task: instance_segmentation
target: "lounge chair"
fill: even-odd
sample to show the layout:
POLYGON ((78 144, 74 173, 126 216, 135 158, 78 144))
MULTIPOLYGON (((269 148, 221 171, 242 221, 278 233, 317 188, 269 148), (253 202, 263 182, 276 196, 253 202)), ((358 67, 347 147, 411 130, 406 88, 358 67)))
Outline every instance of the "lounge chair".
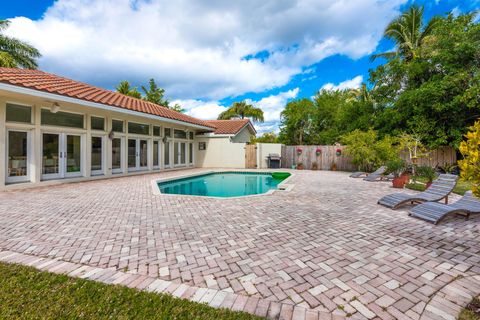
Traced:
POLYGON ((360 178, 364 177, 368 175, 368 173, 360 171, 356 171, 358 172, 354 172, 349 176, 352 178, 360 178))
POLYGON ((372 182, 383 178, 385 171, 386 173, 387 168, 386 166, 382 166, 375 171, 367 175, 363 180, 372 182))
POLYGON ((468 191, 461 199, 454 203, 448 205, 435 202, 430 202, 421 204, 413 208, 409 211, 409 215, 437 224, 449 214, 458 214, 465 215, 467 220, 471 214, 480 213, 480 199, 473 196, 472 192, 468 191))
POLYGON ((398 207, 407 203, 411 203, 432 202, 439 201, 445 198, 445 203, 448 203, 448 196, 452 191, 455 186, 458 179, 458 176, 450 174, 441 174, 432 184, 426 191, 417 194, 397 193, 387 195, 381 198, 377 203, 388 207, 394 209, 398 208, 398 207))

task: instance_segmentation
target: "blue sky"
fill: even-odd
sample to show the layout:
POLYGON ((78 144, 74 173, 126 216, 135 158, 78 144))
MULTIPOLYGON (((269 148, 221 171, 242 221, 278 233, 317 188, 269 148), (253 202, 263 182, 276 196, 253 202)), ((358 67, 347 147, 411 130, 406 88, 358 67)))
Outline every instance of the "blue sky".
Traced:
MULTIPOLYGON (((245 0, 237 3, 212 0, 202 0, 189 3, 161 0, 17 0, 2 3, 1 19, 12 19, 12 24, 7 33, 27 41, 39 48, 43 55, 40 61, 40 69, 111 89, 122 80, 128 80, 138 87, 153 77, 166 91, 168 97, 184 106, 189 114, 205 119, 213 118, 234 101, 247 100, 265 109, 267 122, 256 126, 260 132, 278 130, 279 115, 285 103, 294 98, 311 97, 321 88, 338 88, 355 87, 368 80, 368 72, 382 61, 370 62, 369 57, 372 53, 390 50, 394 45, 380 36, 388 21, 413 2, 408 0, 371 0, 339 1, 321 0, 313 1, 245 0)), ((480 0, 425 0, 414 2, 425 6, 426 19, 452 11, 459 13, 480 8, 480 0)))

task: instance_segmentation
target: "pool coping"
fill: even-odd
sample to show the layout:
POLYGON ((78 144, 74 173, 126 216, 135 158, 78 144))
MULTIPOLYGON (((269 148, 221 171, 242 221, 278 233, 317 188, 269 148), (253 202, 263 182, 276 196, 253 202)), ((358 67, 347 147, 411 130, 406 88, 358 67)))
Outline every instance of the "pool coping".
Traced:
POLYGON ((154 196, 155 195, 175 197, 189 197, 204 198, 224 200, 245 198, 263 196, 270 195, 276 192, 289 192, 294 188, 295 184, 289 184, 288 181, 296 174, 292 172, 285 170, 269 170, 247 169, 222 169, 208 170, 200 172, 194 173, 159 179, 155 179, 151 180, 151 185, 154 196), (172 194, 162 193, 158 187, 158 183, 168 182, 180 179, 185 179, 209 174, 218 173, 229 173, 227 172, 258 173, 287 172, 291 175, 285 179, 277 185, 277 189, 273 189, 268 191, 264 193, 249 195, 232 197, 220 197, 208 196, 192 195, 172 194))

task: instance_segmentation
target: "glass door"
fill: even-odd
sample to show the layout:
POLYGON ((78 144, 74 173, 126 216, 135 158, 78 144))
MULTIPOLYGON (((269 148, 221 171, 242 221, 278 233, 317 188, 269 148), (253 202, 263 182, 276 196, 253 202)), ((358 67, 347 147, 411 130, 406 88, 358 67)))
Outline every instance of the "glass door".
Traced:
POLYGON ((193 143, 189 143, 189 164, 192 165, 194 164, 194 158, 193 151, 194 153, 193 143))
POLYGON ((160 167, 160 157, 161 153, 160 146, 160 141, 156 140, 154 140, 153 143, 153 168, 155 169, 159 169, 160 167))
POLYGON ((43 133, 42 138, 42 179, 55 179, 69 177, 76 177, 82 175, 82 138, 80 135, 60 133, 43 133))
POLYGON ((128 139, 128 165, 129 171, 145 170, 148 166, 148 141, 141 139, 128 139))
POLYGON ((61 178, 60 169, 60 134, 50 133, 43 133, 42 138, 42 179, 50 179, 61 178))
POLYGON ((115 138, 113 139, 112 140, 112 173, 122 173, 122 166, 123 162, 122 159, 123 139, 121 138, 115 138))
POLYGON ((20 131, 9 130, 7 133, 7 173, 6 182, 10 183, 28 181, 30 180, 30 175, 28 166, 29 162, 29 142, 30 136, 29 132, 25 131, 20 131))
POLYGON ((102 136, 92 136, 91 141, 91 174, 94 175, 101 175, 104 173, 103 170, 103 157, 104 159, 103 152, 103 142, 104 140, 102 136))
POLYGON ((82 157, 81 136, 77 135, 65 134, 64 137, 64 142, 63 144, 64 150, 63 154, 64 162, 63 168, 64 172, 64 177, 72 177, 81 176, 81 155, 82 157))
POLYGON ((174 165, 177 166, 185 166, 186 164, 186 143, 184 142, 175 142, 174 147, 174 165))
POLYGON ((170 161, 170 142, 168 141, 167 140, 164 144, 164 166, 165 168, 169 168, 171 166, 170 161))

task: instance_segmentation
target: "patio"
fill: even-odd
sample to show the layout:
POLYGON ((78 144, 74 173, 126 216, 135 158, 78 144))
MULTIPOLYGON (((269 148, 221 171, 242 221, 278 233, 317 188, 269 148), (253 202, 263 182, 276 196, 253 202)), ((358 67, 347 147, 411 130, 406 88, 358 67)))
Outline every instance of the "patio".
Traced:
POLYGON ((201 291, 212 298, 197 297, 190 291, 190 297, 217 306, 225 306, 271 317, 328 319, 333 315, 339 317, 397 319, 441 318, 450 319, 461 307, 447 300, 453 292, 480 293, 480 216, 474 216, 468 222, 460 217, 451 218, 437 226, 409 217, 405 209, 394 211, 375 204, 379 197, 394 191, 387 182, 370 183, 349 178, 347 173, 324 171, 296 171, 290 182, 296 186, 290 191, 278 191, 271 195, 229 199, 210 199, 197 197, 155 195, 152 190, 151 180, 206 170, 194 169, 186 171, 150 174, 0 193, 0 253, 0 260, 16 259, 33 262, 36 257, 59 260, 55 266, 80 265, 120 272, 116 279, 128 274, 145 276, 127 284, 128 276, 119 281, 103 276, 101 281, 126 284, 152 289, 155 278, 173 282, 176 291, 182 283, 185 290, 177 296, 187 297, 188 287, 210 288, 201 291), (228 292, 234 300, 226 304, 228 294, 222 294, 222 301, 213 301, 219 292, 228 292), (21 259, 14 252, 30 257, 21 259))

